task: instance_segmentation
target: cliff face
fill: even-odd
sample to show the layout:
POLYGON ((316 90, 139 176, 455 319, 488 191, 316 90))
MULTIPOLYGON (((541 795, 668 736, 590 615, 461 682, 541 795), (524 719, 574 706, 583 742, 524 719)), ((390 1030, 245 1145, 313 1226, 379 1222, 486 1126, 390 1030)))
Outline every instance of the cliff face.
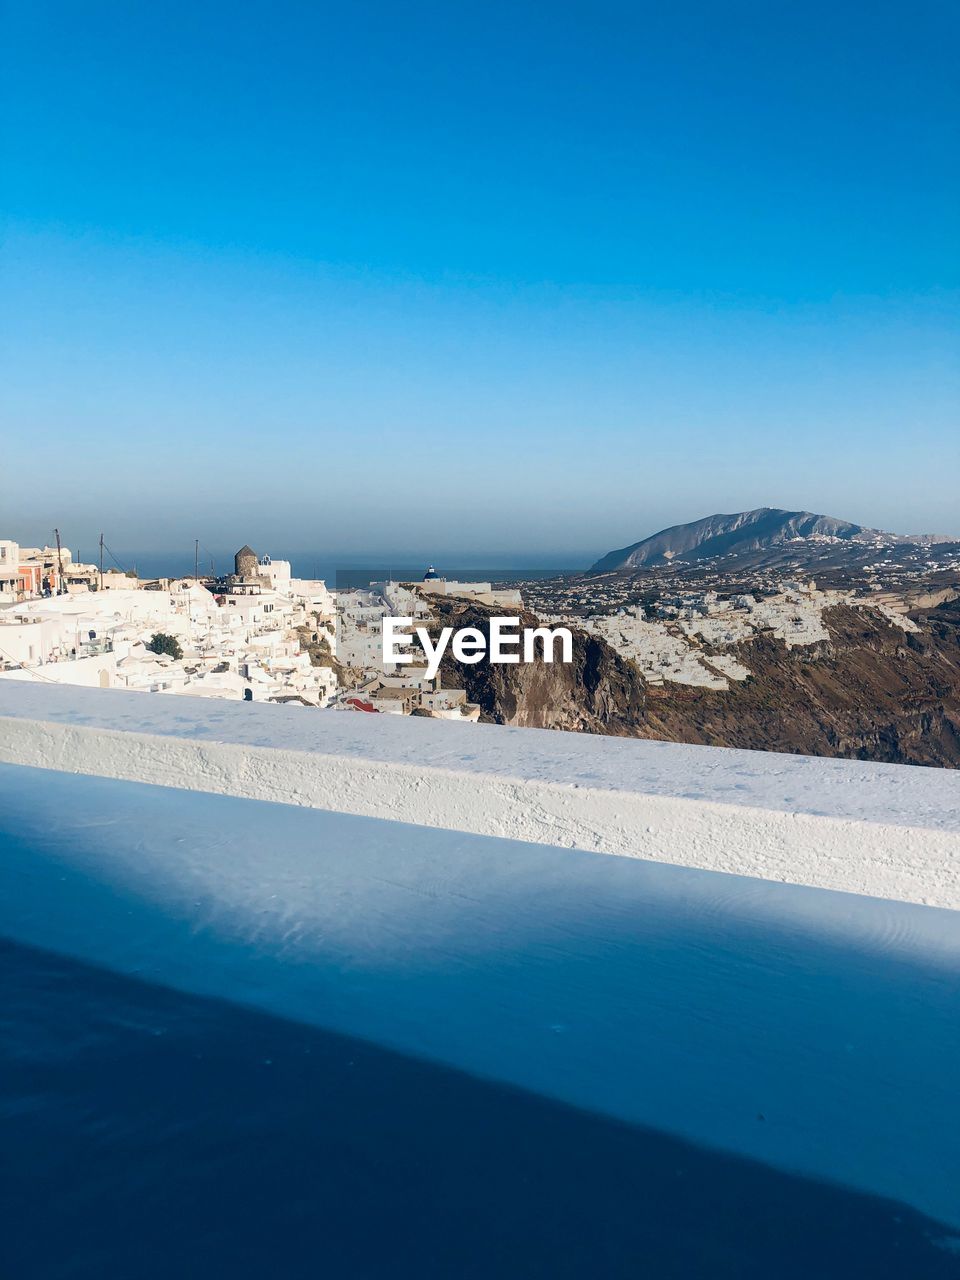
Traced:
MULTIPOLYGON (((879 761, 960 767, 960 600, 914 615, 921 631, 907 634, 876 612, 840 606, 824 614, 830 641, 817 646, 789 649, 780 641, 761 635, 737 650, 753 673, 750 679, 723 692, 675 684, 648 686, 634 666, 601 639, 574 630, 574 663, 464 666, 447 655, 441 668, 444 685, 466 688, 469 699, 482 707, 482 719, 502 723, 704 744, 879 761)), ((491 610, 466 602, 444 601, 437 611, 437 625, 475 626, 486 633, 491 610)), ((522 625, 537 625, 532 615, 523 614, 522 625)))
MULTIPOLYGON (((481 707, 481 720, 529 727, 552 728, 635 737, 637 726, 643 723, 646 688, 635 667, 602 640, 574 630, 574 662, 494 665, 485 661, 472 665, 457 663, 447 652, 440 669, 444 686, 465 688, 469 700, 481 707)), ((475 627, 489 636, 489 619, 495 611, 479 605, 444 599, 436 608, 437 626, 475 627)), ((522 627, 541 625, 532 614, 518 611, 522 627)))

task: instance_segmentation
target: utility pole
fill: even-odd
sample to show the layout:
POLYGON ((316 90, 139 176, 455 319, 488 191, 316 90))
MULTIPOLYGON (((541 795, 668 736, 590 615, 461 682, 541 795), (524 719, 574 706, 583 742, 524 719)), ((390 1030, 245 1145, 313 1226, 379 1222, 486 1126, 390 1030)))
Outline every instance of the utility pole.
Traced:
POLYGON ((58 575, 57 595, 64 593, 64 584, 62 560, 62 556, 61 539, 59 529, 54 529, 55 535, 57 551, 58 575))
POLYGON ((195 581, 199 581, 199 540, 195 538, 195 581))
POLYGON ((103 533, 101 531, 99 541, 99 590, 103 592, 103 565, 104 543, 103 533))

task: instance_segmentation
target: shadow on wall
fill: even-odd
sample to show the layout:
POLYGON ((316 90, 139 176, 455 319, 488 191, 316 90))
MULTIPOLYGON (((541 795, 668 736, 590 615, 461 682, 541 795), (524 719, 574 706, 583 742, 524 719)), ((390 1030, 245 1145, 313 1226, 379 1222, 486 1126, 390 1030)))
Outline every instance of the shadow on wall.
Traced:
POLYGON ((6 1209, 3 1274, 35 1280, 178 1277, 420 1277, 642 1277, 724 1280, 854 1277, 922 1280, 960 1276, 960 1257, 949 1250, 946 1230, 903 1206, 707 1151, 648 1130, 629 1127, 460 1073, 219 1001, 187 996, 30 948, 0 943, 0 977, 5 995, 1 1105, 7 1118, 1 1191, 6 1209))

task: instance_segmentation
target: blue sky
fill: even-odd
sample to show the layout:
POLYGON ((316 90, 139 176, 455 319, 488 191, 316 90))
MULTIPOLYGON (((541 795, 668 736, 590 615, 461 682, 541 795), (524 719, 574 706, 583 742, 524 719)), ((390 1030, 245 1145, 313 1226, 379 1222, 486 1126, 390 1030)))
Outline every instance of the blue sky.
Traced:
POLYGON ((113 547, 232 546, 322 548, 324 556, 398 548, 590 558, 672 523, 756 505, 803 507, 897 530, 960 532, 960 372, 958 368, 958 87, 950 57, 960 33, 960 10, 951 3, 581 3, 120 4, 10 0, 3 23, 5 149, 3 283, 4 535, 32 541, 59 523, 68 541, 88 546, 103 526, 113 547))

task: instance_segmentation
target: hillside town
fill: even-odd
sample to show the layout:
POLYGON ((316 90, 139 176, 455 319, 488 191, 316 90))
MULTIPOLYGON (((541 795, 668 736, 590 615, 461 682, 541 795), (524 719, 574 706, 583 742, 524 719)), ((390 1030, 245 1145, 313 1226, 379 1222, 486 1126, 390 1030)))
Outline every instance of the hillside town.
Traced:
MULTIPOLYGON (((638 604, 609 615, 582 619, 582 628, 602 636, 611 646, 634 662, 648 684, 676 683, 723 690, 750 677, 751 671, 740 657, 729 653, 755 636, 766 631, 791 648, 830 642, 823 620, 824 610, 849 600, 851 593, 817 590, 814 583, 783 582, 778 593, 761 601, 748 592, 721 601, 717 592, 689 593, 660 600, 648 613, 638 604)), ((891 612, 890 617, 905 628, 915 625, 907 618, 891 612)))
POLYGON ((224 576, 141 579, 130 573, 75 561, 66 546, 25 547, 7 539, 0 541, 0 679, 21 680, 389 714, 416 714, 442 719, 477 720, 480 714, 462 689, 442 688, 439 675, 428 681, 423 666, 384 667, 381 660, 380 619, 387 614, 429 616, 429 594, 457 594, 489 604, 520 604, 519 592, 497 592, 490 583, 448 582, 429 567, 421 583, 379 582, 367 590, 333 593, 322 580, 294 578, 289 561, 258 555, 246 544, 235 555, 233 572, 224 576))
POLYGON ((567 623, 598 636, 637 667, 647 684, 660 685, 666 682, 723 691, 749 678, 749 642, 761 634, 780 640, 787 649, 814 648, 831 640, 824 619, 825 611, 844 605, 877 613, 904 633, 918 631, 908 612, 916 607, 931 607, 957 596, 955 588, 924 581, 921 574, 890 589, 875 581, 848 587, 820 587, 814 579, 791 580, 763 571, 726 578, 719 573, 702 574, 695 588, 689 577, 662 571, 636 576, 625 574, 553 579, 529 584, 524 593, 529 607, 547 624, 567 623))

